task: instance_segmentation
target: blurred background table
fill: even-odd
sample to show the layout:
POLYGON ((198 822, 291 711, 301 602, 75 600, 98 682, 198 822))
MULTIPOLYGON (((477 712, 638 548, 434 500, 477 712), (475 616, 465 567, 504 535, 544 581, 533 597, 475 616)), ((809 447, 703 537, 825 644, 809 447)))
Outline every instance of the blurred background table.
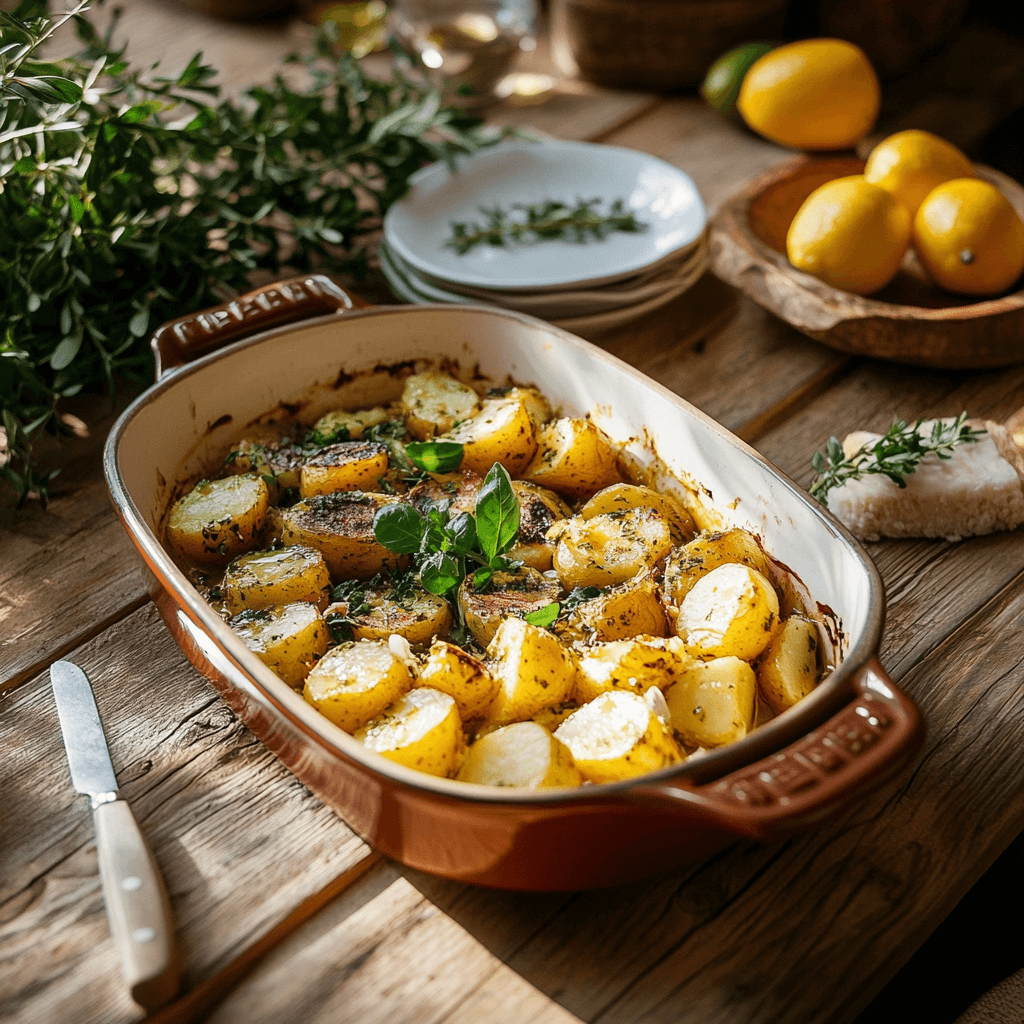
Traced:
MULTIPOLYGON (((0 846, 0 1019, 22 1022, 130 1022, 142 1017, 124 992, 103 909, 88 806, 71 791, 48 684, 48 664, 68 654, 92 675, 123 792, 133 803, 167 877, 186 959, 184 994, 152 1019, 164 1022, 502 1022, 791 1022, 875 1020, 898 1014, 935 1022, 952 1020, 975 995, 1024 963, 1019 941, 986 942, 1020 907, 1019 840, 962 904, 957 904, 1024 827, 1024 650, 1024 545, 1018 532, 961 542, 905 541, 869 545, 885 580, 890 605, 882 661, 921 706, 930 733, 912 771, 818 831, 775 846, 737 845, 702 863, 614 891, 541 896, 487 891, 429 878, 382 859, 297 782, 237 721, 174 645, 149 601, 142 574, 108 503, 98 461, 110 408, 98 398, 75 407, 92 430, 64 446, 61 484, 48 507, 0 505, 0 748, 6 753, 0 846)), ((847 357, 818 346, 708 275, 682 298, 622 330, 593 339, 723 422, 805 486, 811 481, 810 458, 830 434, 888 425, 892 417, 970 414, 1003 420, 1024 402, 1024 367, 980 373, 922 371, 847 357)), ((604 88, 564 78, 542 104, 488 107, 489 122, 640 149, 687 170, 712 213, 735 188, 790 154, 727 123, 690 94, 604 88)), ((1024 41, 968 11, 968 19, 947 44, 886 85, 881 131, 917 126, 939 131, 980 158, 1020 177, 1024 41)), ((222 21, 164 0, 126 0, 119 30, 133 59, 178 69, 200 48, 230 91, 267 79, 308 30, 289 18, 253 24, 222 21)), ((375 277, 359 286, 371 299, 388 301, 383 282, 375 277)), ((549 68, 543 39, 532 65, 549 68)))

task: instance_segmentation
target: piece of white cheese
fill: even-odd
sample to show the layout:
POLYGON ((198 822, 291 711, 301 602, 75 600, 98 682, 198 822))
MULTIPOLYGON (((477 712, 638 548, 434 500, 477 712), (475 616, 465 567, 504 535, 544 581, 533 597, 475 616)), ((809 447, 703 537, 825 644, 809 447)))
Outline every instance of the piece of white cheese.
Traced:
MULTIPOLYGON (((983 425, 988 432, 975 443, 956 445, 948 460, 932 455, 923 460, 914 473, 907 475, 904 489, 883 475, 873 474, 848 482, 828 492, 828 507, 857 537, 867 540, 908 537, 944 538, 951 541, 1001 530, 1011 530, 1024 522, 1024 455, 1003 426, 991 421, 983 425)), ((842 444, 848 458, 862 446, 877 441, 881 435, 860 431, 848 435, 842 444)), ((935 421, 924 421, 919 431, 926 436, 935 421)))

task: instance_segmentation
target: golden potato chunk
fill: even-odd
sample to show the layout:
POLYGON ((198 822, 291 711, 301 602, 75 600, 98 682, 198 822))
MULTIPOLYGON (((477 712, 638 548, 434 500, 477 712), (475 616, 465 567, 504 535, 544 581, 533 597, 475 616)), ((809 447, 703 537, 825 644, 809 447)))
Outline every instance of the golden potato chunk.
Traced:
POLYGON ((601 514, 625 511, 632 508, 651 508, 663 515, 668 520, 673 543, 682 544, 692 539, 697 530, 691 515, 678 499, 648 487, 624 483, 617 483, 603 489, 593 496, 580 510, 581 518, 588 519, 601 514))
POLYGON ((416 684, 429 687, 451 695, 456 702, 462 721, 466 723, 482 718, 493 699, 499 683, 481 661, 461 648, 443 640, 438 640, 431 647, 416 684))
POLYGON ((450 695, 428 688, 418 688, 407 692, 355 733, 355 737, 369 749, 394 762, 439 777, 452 777, 458 768, 465 748, 465 739, 455 701, 450 695))
POLYGON ((335 442, 359 440, 365 431, 384 422, 388 422, 391 417, 387 409, 382 406, 356 411, 334 410, 321 417, 314 426, 314 432, 322 438, 328 438, 335 442))
POLYGON ((553 417, 553 410, 547 398, 535 387, 511 387, 504 392, 504 397, 522 402, 526 408, 536 432, 553 417))
POLYGON ((596 783, 607 783, 635 777, 682 761, 686 757, 663 721, 653 713, 642 696, 624 691, 614 690, 602 694, 569 717, 555 732, 555 737, 567 746, 579 771, 586 780, 596 783))
POLYGON ((537 445, 533 425, 526 405, 521 399, 486 399, 479 412, 458 424, 455 428, 443 435, 444 440, 461 443, 463 447, 463 459, 461 467, 485 475, 495 463, 499 463, 513 476, 520 476, 533 457, 537 445))
POLYGON ((546 577, 536 570, 524 566, 508 571, 495 571, 486 590, 478 593, 475 589, 472 574, 467 576, 458 591, 458 605, 467 627, 481 646, 486 647, 491 641, 503 620, 509 616, 523 616, 557 601, 563 591, 558 581, 546 577))
POLYGON ((549 730, 534 722, 518 722, 503 727, 479 737, 469 748, 457 776, 459 780, 483 785, 532 789, 579 786, 583 780, 568 750, 549 730))
POLYGON ((814 689, 819 676, 817 627, 811 622, 798 618, 788 618, 767 647, 757 669, 757 681, 761 695, 777 715, 791 707, 814 689))
POLYGON ((406 429, 416 440, 425 440, 452 430, 457 423, 469 418, 479 411, 480 401, 478 394, 470 387, 442 372, 429 371, 411 376, 406 380, 400 401, 403 410, 406 429))
POLYGON ((377 491, 382 490, 380 480, 388 471, 388 449, 384 443, 353 441, 331 445, 322 449, 307 459, 301 470, 300 495, 304 498, 343 491, 377 491))
POLYGON ((168 517, 165 535, 168 544, 177 555, 203 563, 223 563, 255 545, 257 536, 265 523, 269 505, 268 485, 260 478, 251 476, 229 476, 221 479, 201 481, 187 494, 174 503, 168 517))
POLYGON ((382 641, 363 640, 333 648, 320 660, 306 678, 303 696, 309 703, 346 732, 353 733, 366 724, 411 688, 412 680, 408 666, 382 641))
POLYGON ((545 425, 538 433, 536 453, 526 469, 521 475, 526 479, 566 495, 577 498, 589 497, 603 488, 621 481, 616 455, 607 436, 589 420, 572 418, 559 418, 545 425))
POLYGON ((549 631, 530 625, 520 618, 509 617, 502 622, 487 649, 490 670, 498 682, 497 690, 485 716, 486 725, 501 725, 530 719, 543 708, 550 708, 569 699, 575 687, 576 667, 573 657, 549 631))
POLYGON ((357 610, 344 602, 332 604, 325 610, 325 618, 330 624, 330 615, 340 615, 349 621, 354 639, 377 639, 386 640, 393 635, 403 636, 411 644, 425 644, 435 636, 448 634, 452 621, 451 608, 446 600, 428 592, 417 583, 410 593, 399 595, 390 587, 374 587, 363 591, 363 604, 357 610))
POLYGON ((522 562, 528 566, 542 572, 551 569, 556 542, 546 536, 549 530, 556 522, 572 517, 572 510, 556 493, 538 485, 518 480, 513 482, 513 488, 519 501, 520 511, 520 528, 517 543, 508 553, 508 557, 522 562))
POLYGON ((669 553, 672 545, 668 521, 659 513, 649 508, 635 508, 627 511, 597 515, 588 520, 578 516, 556 523, 548 533, 557 542, 552 565, 566 590, 582 587, 605 587, 625 582, 669 553))
POLYGON ((360 492, 337 492, 304 499, 281 514, 281 540, 288 546, 298 545, 312 547, 320 551, 332 576, 337 579, 368 579, 383 570, 394 571, 404 563, 404 557, 390 551, 375 540, 373 522, 377 511, 386 505, 398 502, 399 498, 378 493, 360 492))
POLYGON ((757 571, 738 563, 728 563, 717 568, 699 579, 683 600, 675 627, 690 653, 703 658, 734 656, 748 661, 755 658, 766 648, 778 626, 779 608, 777 596, 769 581, 757 571))
POLYGON ((229 624, 250 650, 254 653, 284 681, 295 688, 301 686, 311 667, 326 652, 328 641, 328 631, 316 607, 304 600, 295 603, 267 608, 245 610, 230 620, 229 624))
POLYGON ((225 466, 228 472, 234 474, 251 474, 261 476, 268 484, 270 503, 276 503, 285 489, 298 488, 305 452, 288 438, 275 438, 270 433, 270 428, 265 428, 260 433, 241 439, 225 459, 225 466))
POLYGON ((313 548, 296 546, 279 549, 251 552, 234 559, 226 568, 221 588, 227 610, 232 616, 246 609, 256 609, 302 601, 315 605, 322 611, 326 606, 330 593, 330 581, 328 569, 319 551, 313 548))
POLYGON ((452 513, 463 512, 473 513, 483 480, 481 475, 471 470, 461 470, 452 473, 432 475, 415 486, 406 494, 406 499, 412 504, 421 509, 428 502, 450 501, 452 513))
POLYGON ((597 595, 576 605, 551 628, 564 641, 608 641, 644 635, 665 636, 668 631, 668 621, 658 595, 658 587, 653 574, 648 570, 644 570, 635 577, 617 586, 600 591, 597 595))
POLYGON ((650 687, 659 687, 663 692, 679 679, 686 668, 694 663, 694 659, 686 654, 678 638, 668 641, 651 637, 639 638, 597 644, 579 651, 575 699, 583 705, 611 689, 619 689, 643 695, 650 687))
POLYGON ((745 530, 737 528, 728 531, 705 534, 694 539, 678 551, 672 553, 666 563, 663 582, 663 594, 671 618, 696 581, 719 566, 729 563, 739 563, 749 566, 765 576, 770 576, 769 560, 753 535, 745 530))
POLYGON ((710 748, 733 742, 746 736, 754 722, 756 684, 754 672, 746 662, 734 657, 724 657, 706 662, 692 661, 665 695, 673 727, 687 746, 710 748))

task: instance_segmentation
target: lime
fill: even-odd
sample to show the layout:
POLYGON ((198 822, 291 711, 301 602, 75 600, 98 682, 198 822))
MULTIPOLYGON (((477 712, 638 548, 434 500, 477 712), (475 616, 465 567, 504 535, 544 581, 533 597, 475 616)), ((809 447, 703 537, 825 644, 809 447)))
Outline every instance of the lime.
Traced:
POLYGON ((710 67, 700 87, 700 93, 707 103, 730 119, 740 120, 736 105, 740 87, 748 69, 758 60, 773 49, 777 44, 766 42, 749 42, 728 51, 717 59, 710 67))

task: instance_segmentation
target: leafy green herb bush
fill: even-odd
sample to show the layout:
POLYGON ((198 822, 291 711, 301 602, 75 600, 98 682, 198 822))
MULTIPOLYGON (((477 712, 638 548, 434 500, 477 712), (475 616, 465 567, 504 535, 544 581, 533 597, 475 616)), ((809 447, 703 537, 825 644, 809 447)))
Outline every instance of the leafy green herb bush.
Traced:
POLYGON ((313 79, 309 89, 295 89, 278 76, 270 86, 249 88, 240 100, 219 100, 214 71, 196 56, 177 77, 137 71, 85 18, 86 0, 61 17, 50 17, 45 0, 23 0, 12 14, 0 11, 0 365, 0 477, 21 496, 45 495, 54 471, 43 472, 33 459, 32 444, 42 431, 60 431, 59 401, 83 391, 114 391, 115 375, 146 382, 153 372, 146 337, 162 321, 217 302, 248 287, 252 271, 325 269, 358 273, 365 265, 364 239, 390 205, 405 193, 409 176, 426 162, 467 153, 494 139, 473 116, 441 106, 437 94, 407 81, 398 70, 388 82, 369 79, 354 60, 330 58, 330 38, 319 37, 310 54, 292 59, 306 66, 313 79), (82 48, 73 56, 44 60, 38 51, 58 26, 72 19, 82 48))

